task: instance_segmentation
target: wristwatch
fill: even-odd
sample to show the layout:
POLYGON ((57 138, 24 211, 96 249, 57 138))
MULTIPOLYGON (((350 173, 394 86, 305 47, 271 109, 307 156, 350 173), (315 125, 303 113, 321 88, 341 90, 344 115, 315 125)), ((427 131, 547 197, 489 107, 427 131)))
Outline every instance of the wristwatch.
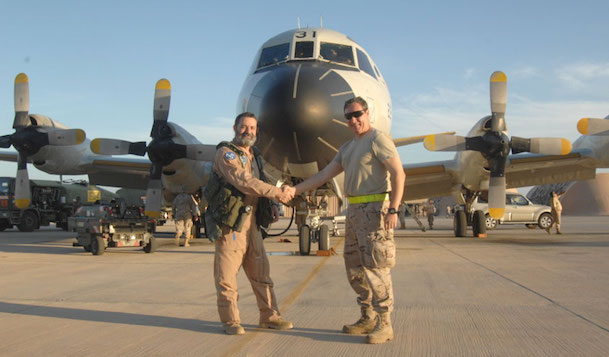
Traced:
POLYGON ((389 208, 388 211, 389 214, 398 214, 398 211, 394 208, 389 208))

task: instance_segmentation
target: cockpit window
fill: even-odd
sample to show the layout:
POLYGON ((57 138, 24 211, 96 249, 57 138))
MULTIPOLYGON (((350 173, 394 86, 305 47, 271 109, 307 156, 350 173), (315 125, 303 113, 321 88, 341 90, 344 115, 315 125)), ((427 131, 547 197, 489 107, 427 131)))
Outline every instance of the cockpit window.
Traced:
POLYGON ((359 49, 357 49, 357 56, 358 60, 359 68, 370 75, 374 78, 376 78, 376 76, 373 69, 371 64, 367 56, 364 52, 359 49))
POLYGON ((353 66, 354 64, 353 54, 352 47, 347 45, 343 45, 330 43, 324 43, 322 42, 320 46, 320 54, 323 59, 330 61, 344 64, 353 66))
POLYGON ((284 43, 286 44, 282 44, 270 47, 264 48, 262 51, 260 59, 258 64, 258 68, 267 66, 282 62, 288 59, 289 53, 289 43, 284 43))
POLYGON ((296 42, 295 47, 295 53, 294 57, 297 58, 309 58, 313 57, 313 48, 314 42, 312 41, 299 41, 301 42, 296 42))

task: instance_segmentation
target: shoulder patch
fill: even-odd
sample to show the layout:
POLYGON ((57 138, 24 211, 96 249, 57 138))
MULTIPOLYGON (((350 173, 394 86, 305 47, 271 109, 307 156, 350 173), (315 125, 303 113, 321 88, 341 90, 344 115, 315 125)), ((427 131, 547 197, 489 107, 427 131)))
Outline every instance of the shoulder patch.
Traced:
POLYGON ((224 154, 224 158, 227 160, 232 160, 236 158, 236 154, 234 152, 230 151, 229 151, 224 154))

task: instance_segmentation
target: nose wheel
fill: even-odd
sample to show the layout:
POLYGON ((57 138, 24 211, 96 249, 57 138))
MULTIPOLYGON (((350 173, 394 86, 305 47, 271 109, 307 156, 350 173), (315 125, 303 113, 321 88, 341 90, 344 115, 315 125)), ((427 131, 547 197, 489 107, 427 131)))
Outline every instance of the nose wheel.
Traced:
POLYGON ((330 247, 330 243, 329 230, 328 226, 324 224, 320 224, 317 228, 306 225, 301 225, 299 232, 299 254, 305 256, 310 254, 311 243, 319 243, 319 250, 328 250, 330 247))

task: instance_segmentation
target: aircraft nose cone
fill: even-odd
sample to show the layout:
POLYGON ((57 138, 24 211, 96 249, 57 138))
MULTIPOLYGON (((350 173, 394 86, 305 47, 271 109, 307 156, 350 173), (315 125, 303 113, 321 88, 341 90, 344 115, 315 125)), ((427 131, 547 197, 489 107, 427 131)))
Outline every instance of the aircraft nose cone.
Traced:
POLYGON ((259 120, 260 133, 257 145, 265 153, 265 157, 274 166, 280 168, 287 162, 301 164, 317 162, 320 169, 331 161, 342 144, 352 136, 343 114, 344 102, 354 96, 351 88, 345 80, 335 71, 323 64, 306 62, 304 63, 292 63, 273 68, 257 83, 248 102, 247 110, 256 114, 259 120))

